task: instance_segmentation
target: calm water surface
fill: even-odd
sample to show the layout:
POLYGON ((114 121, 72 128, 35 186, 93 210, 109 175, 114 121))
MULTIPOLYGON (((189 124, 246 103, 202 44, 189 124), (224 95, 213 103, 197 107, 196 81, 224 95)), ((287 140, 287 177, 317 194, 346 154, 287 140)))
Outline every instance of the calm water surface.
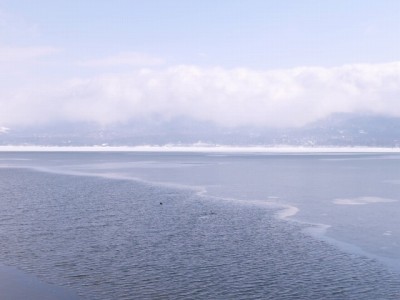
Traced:
POLYGON ((164 153, 0 153, 0 263, 15 267, 48 283, 69 288, 83 299, 400 299, 400 228, 398 218, 400 211, 400 155, 326 155, 232 155, 164 153))

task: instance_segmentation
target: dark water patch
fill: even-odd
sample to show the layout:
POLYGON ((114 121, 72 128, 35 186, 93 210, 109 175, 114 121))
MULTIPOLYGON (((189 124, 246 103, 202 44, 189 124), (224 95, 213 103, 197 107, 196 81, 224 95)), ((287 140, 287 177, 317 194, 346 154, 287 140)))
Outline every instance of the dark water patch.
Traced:
POLYGON ((304 234, 297 225, 277 220, 273 216, 273 212, 258 206, 240 205, 197 196, 192 192, 130 181, 48 174, 19 169, 0 169, 0 182, 0 261, 40 277, 46 282, 74 289, 84 299, 374 299, 400 299, 400 278, 373 260, 339 251, 334 247, 304 234))

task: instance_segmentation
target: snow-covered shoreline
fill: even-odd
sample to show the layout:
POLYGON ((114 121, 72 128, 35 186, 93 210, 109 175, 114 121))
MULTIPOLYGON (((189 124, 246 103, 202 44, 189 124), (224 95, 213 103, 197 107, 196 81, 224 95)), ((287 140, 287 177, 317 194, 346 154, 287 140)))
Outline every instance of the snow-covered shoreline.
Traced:
POLYGON ((198 145, 188 146, 171 145, 157 146, 150 145, 136 146, 35 146, 18 146, 9 145, 5 146, 0 146, 0 152, 189 152, 212 153, 400 153, 400 148, 378 147, 365 147, 361 146, 349 147, 322 147, 268 146, 231 146, 221 145, 211 146, 207 145, 196 146, 198 145))

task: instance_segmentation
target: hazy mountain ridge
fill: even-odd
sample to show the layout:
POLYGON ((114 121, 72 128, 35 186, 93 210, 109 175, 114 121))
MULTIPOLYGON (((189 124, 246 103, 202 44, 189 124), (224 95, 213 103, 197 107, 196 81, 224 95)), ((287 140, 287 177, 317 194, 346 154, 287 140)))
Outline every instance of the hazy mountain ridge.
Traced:
POLYGON ((211 123, 203 122, 196 122, 186 119, 175 119, 165 122, 142 121, 106 126, 102 126, 92 123, 60 123, 44 126, 23 127, 7 129, 0 132, 0 145, 48 145, 57 146, 108 145, 119 146, 124 145, 131 146, 147 144, 155 145, 174 144, 188 145, 198 143, 234 145, 281 145, 304 146, 371 146, 394 147, 400 146, 400 118, 375 115, 347 114, 334 114, 327 118, 300 128, 277 129, 248 127, 232 128, 221 127, 211 123))

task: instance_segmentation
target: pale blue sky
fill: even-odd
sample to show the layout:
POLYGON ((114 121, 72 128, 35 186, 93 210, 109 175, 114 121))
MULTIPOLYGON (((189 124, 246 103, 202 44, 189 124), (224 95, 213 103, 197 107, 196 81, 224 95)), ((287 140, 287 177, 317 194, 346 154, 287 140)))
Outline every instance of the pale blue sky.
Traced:
POLYGON ((7 37, 7 43, 18 45, 43 45, 61 48, 67 57, 85 59, 105 56, 124 51, 130 51, 150 54, 164 59, 170 64, 218 65, 224 67, 283 68, 308 65, 319 66, 333 66, 351 63, 378 63, 400 60, 400 0, 274 0, 231 0, 227 1, 209 0, 188 1, 180 0, 106 0, 0 0, 0 9, 13 15, 17 21, 35 27, 36 33, 31 36, 21 34, 7 37))
POLYGON ((196 0, 0 0, 0 110, 0 126, 15 126, 60 121, 86 121, 106 124, 143 120, 159 121, 183 118, 230 127, 241 126, 301 126, 326 117, 333 113, 355 113, 364 112, 400 116, 400 0, 196 0))

